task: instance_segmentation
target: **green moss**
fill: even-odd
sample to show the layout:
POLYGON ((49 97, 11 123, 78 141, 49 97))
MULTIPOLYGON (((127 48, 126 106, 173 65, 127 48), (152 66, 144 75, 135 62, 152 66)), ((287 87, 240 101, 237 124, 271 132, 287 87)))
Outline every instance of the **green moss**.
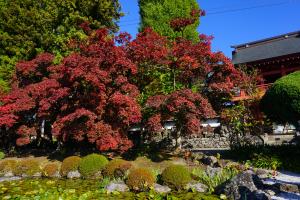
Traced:
POLYGON ((120 178, 124 177, 126 173, 132 166, 130 162, 122 159, 114 159, 108 163, 103 171, 104 176, 112 178, 120 178))
POLYGON ((41 172, 40 166, 38 161, 34 159, 25 159, 18 162, 15 168, 15 174, 20 176, 22 175, 26 175, 31 176, 39 172, 41 172))
POLYGON ((100 189, 100 185, 99 181, 78 179, 74 180, 64 179, 48 179, 44 178, 39 180, 33 179, 27 179, 15 181, 7 182, 0 182, 0 193, 1 199, 12 199, 27 200, 31 199, 48 200, 55 200, 59 199, 64 200, 83 199, 104 200, 114 200, 118 199, 127 200, 137 199, 135 200, 155 199, 160 200, 165 199, 176 200, 174 199, 195 200, 216 200, 219 198, 217 196, 190 192, 165 194, 157 194, 152 191, 148 192, 136 193, 131 192, 119 193, 108 194, 104 191, 100 189))
POLYGON ((6 160, 2 160, 0 163, 0 174, 2 175, 8 172, 16 173, 15 172, 15 170, 17 165, 17 161, 12 159, 4 159, 6 160))
POLYGON ((5 158, 5 153, 1 151, 0 152, 0 160, 4 158, 5 158))
POLYGON ((58 171, 59 173, 59 168, 58 164, 54 163, 49 163, 45 165, 42 171, 43 172, 43 176, 46 177, 54 177, 57 173, 58 171))
POLYGON ((96 154, 91 154, 82 158, 82 159, 79 164, 79 170, 83 177, 92 177, 96 174, 102 171, 104 168, 108 163, 108 161, 106 157, 102 155, 96 154))
POLYGON ((145 191, 149 190, 150 187, 154 185, 155 181, 155 178, 150 170, 143 168, 137 168, 139 169, 135 169, 131 170, 126 181, 126 183, 131 190, 138 191, 145 191))
POLYGON ((70 171, 74 171, 78 170, 79 164, 81 160, 81 158, 77 156, 71 156, 66 158, 65 158, 62 163, 61 168, 61 170, 60 171, 62 176, 66 176, 70 171))
POLYGON ((162 181, 171 188, 179 190, 183 190, 186 185, 192 180, 191 175, 189 171, 185 166, 179 165, 171 165, 164 170, 162 174, 162 181))

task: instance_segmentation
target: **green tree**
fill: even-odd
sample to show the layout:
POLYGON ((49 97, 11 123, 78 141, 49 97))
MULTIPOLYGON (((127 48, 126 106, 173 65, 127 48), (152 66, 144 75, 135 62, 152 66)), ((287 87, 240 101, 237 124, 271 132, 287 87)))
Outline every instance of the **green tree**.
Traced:
POLYGON ((283 77, 276 81, 272 86, 266 93, 261 101, 261 105, 262 109, 269 118, 277 122, 282 123, 291 123, 296 124, 300 119, 300 71, 298 71, 283 77))
MULTIPOLYGON (((175 31, 171 28, 170 23, 172 19, 179 18, 189 18, 191 14, 191 11, 195 9, 199 9, 199 6, 196 0, 139 0, 140 13, 141 19, 140 27, 140 31, 147 27, 151 27, 158 33, 164 36, 166 36, 172 39, 181 36, 181 32, 175 31)), ((185 28, 183 32, 183 36, 187 39, 195 41, 199 41, 197 29, 199 25, 199 19, 197 19, 195 23, 185 28)))
POLYGON ((71 39, 80 40, 84 39, 86 35, 79 25, 86 21, 91 23, 82 28, 89 28, 96 29, 104 26, 109 28, 113 31, 118 31, 117 20, 121 17, 120 6, 117 0, 39 0, 35 1, 29 0, 0 0, 0 91, 4 92, 9 90, 12 77, 15 67, 16 62, 22 59, 27 60, 31 59, 41 52, 47 51, 55 54, 58 59, 68 54, 69 47, 68 43, 71 39))

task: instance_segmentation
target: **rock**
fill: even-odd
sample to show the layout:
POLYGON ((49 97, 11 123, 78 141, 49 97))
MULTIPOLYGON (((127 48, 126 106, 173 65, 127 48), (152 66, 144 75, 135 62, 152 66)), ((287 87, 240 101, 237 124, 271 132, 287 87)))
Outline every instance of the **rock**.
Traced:
POLYGON ((253 192, 249 195, 248 194, 248 198, 246 199, 261 200, 271 200, 271 196, 265 192, 261 190, 257 190, 253 192))
POLYGON ((219 167, 215 168, 208 166, 207 166, 206 170, 206 174, 210 176, 211 177, 215 176, 216 175, 221 173, 222 172, 222 168, 219 167))
POLYGON ((192 153, 191 159, 194 161, 200 161, 204 156, 204 154, 202 153, 192 153))
POLYGON ((27 174, 22 174, 21 176, 22 178, 26 178, 31 177, 27 174))
POLYGON ((33 173, 32 177, 38 178, 42 176, 42 173, 40 172, 38 172, 34 174, 33 173))
POLYGON ((103 178, 101 171, 97 172, 96 172, 93 177, 92 177, 89 179, 100 180, 103 178))
POLYGON ((50 177, 52 178, 61 178, 61 176, 59 172, 57 172, 59 171, 55 172, 55 174, 50 177))
POLYGON ((271 171, 264 169, 257 169, 256 172, 256 176, 257 174, 259 178, 262 179, 268 178, 272 172, 273 171, 271 171))
POLYGON ((153 188, 155 192, 160 193, 169 193, 171 190, 172 189, 167 186, 164 186, 156 183, 155 185, 154 183, 154 188, 153 188))
POLYGON ((272 190, 265 190, 266 193, 271 196, 275 196, 276 193, 272 190))
POLYGON ((81 176, 81 175, 77 169, 76 171, 72 171, 68 172, 67 177, 69 179, 80 178, 81 176))
MULTIPOLYGON (((253 195, 252 193, 263 187, 262 181, 251 171, 246 171, 239 174, 230 180, 227 181, 221 185, 216 188, 216 193, 219 194, 217 195, 224 194, 230 199, 243 199, 246 197, 253 195)), ((251 198, 246 198, 249 199, 251 198)))
POLYGON ((15 176, 11 177, 0 177, 0 182, 9 181, 21 180, 21 177, 15 176))
POLYGON ((13 177, 15 175, 11 172, 13 171, 8 171, 10 172, 7 172, 2 176, 7 177, 13 177))
POLYGON ((218 159, 216 157, 212 156, 204 156, 202 159, 202 163, 210 166, 214 166, 218 163, 218 159))
POLYGON ((186 187, 188 188, 186 189, 192 189, 190 190, 196 191, 202 193, 204 193, 208 191, 208 187, 205 185, 201 183, 188 183, 186 187))
POLYGON ((125 192, 129 191, 129 187, 122 181, 118 181, 120 182, 111 182, 108 186, 107 184, 106 189, 108 193, 115 192, 125 192))
POLYGON ((282 192, 298 193, 299 193, 299 189, 297 185, 284 183, 277 183, 273 185, 273 187, 275 190, 276 192, 276 190, 282 192))

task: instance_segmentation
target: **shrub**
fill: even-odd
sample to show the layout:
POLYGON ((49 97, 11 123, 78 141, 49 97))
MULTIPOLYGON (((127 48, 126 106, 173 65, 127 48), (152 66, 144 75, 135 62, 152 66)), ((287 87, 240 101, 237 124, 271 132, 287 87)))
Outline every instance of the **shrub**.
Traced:
POLYGON ((298 71, 283 77, 277 80, 266 93, 264 97, 263 97, 261 101, 261 105, 262 109, 269 118, 275 121, 282 123, 290 122, 296 124, 300 116, 300 72, 298 71))
POLYGON ((214 192, 214 189, 226 181, 231 179, 236 175, 237 175, 239 171, 237 169, 233 168, 226 168, 222 169, 219 171, 209 173, 203 169, 201 168, 195 168, 192 170, 192 174, 195 179, 208 186, 209 190, 209 192, 214 192))
POLYGON ((54 177, 58 174, 56 173, 59 172, 59 168, 58 164, 54 163, 49 163, 45 165, 42 172, 43 172, 43 176, 48 177, 54 177))
POLYGON ((276 170, 277 169, 283 164, 277 156, 268 156, 261 153, 259 154, 254 154, 252 159, 247 161, 247 163, 255 167, 260 168, 276 170))
POLYGON ((139 169, 135 169, 131 170, 126 181, 126 183, 130 189, 134 190, 135 191, 147 191, 150 187, 154 185, 155 181, 155 178, 151 171, 147 169, 143 168, 137 168, 139 169))
POLYGON ((91 154, 82 158, 82 159, 79 164, 79 170, 81 174, 85 177, 88 177, 93 176, 97 173, 104 169, 104 168, 108 163, 108 161, 106 157, 102 155, 96 154, 91 154))
POLYGON ((0 174, 4 174, 8 172, 10 172, 15 173, 15 169, 17 165, 17 161, 15 160, 9 159, 8 161, 7 159, 0 162, 0 174))
POLYGON ((124 177, 126 173, 132 166, 130 162, 125 160, 119 159, 115 159, 111 161, 110 161, 106 166, 103 172, 104 176, 106 176, 112 178, 119 178, 124 177))
POLYGON ((1 151, 0 152, 0 160, 4 158, 5 157, 5 153, 1 151))
POLYGON ((191 175, 187 168, 185 166, 179 165, 171 165, 164 170, 162 174, 162 180, 165 184, 174 189, 181 190, 192 180, 191 175))
POLYGON ((62 176, 66 176, 70 171, 74 171, 78 170, 79 164, 81 160, 81 158, 77 156, 71 156, 66 158, 65 158, 62 163, 61 168, 61 170, 60 171, 62 176))
POLYGON ((22 175, 26 175, 31 176, 41 171, 38 160, 33 159, 26 159, 19 161, 16 166, 15 170, 15 174, 20 176, 22 175))

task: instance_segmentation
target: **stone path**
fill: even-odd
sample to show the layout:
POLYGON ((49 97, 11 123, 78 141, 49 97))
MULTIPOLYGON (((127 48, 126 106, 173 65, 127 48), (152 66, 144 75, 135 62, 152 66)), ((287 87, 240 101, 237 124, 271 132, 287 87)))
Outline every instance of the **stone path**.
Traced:
MULTIPOLYGON (((267 185, 273 185, 277 183, 284 184, 288 184, 297 185, 300 190, 300 174, 284 171, 280 171, 278 175, 276 177, 272 178, 268 178, 263 180, 263 183, 267 185)), ((300 200, 300 193, 284 192, 282 192, 271 198, 274 200, 300 200)))

